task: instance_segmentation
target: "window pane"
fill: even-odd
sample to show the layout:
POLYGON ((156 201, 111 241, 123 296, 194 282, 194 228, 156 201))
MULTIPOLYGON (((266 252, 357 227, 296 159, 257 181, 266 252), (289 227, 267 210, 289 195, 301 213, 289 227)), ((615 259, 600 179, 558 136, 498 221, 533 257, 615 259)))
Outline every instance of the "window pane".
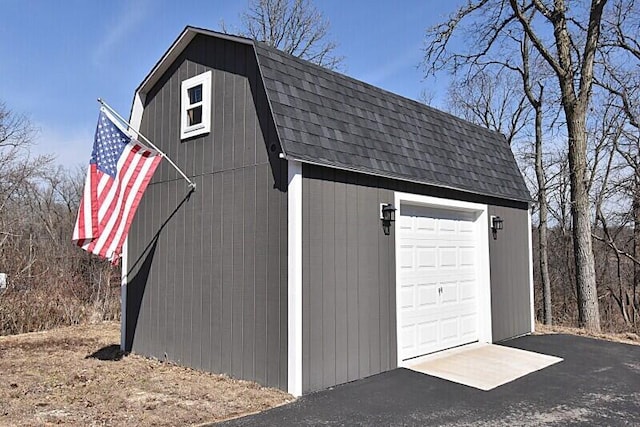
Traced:
POLYGON ((199 85, 188 89, 189 101, 190 99, 190 104, 194 104, 202 101, 202 85, 199 85))
POLYGON ((188 119, 188 126, 191 126, 202 123, 202 106, 198 106, 187 111, 188 119))

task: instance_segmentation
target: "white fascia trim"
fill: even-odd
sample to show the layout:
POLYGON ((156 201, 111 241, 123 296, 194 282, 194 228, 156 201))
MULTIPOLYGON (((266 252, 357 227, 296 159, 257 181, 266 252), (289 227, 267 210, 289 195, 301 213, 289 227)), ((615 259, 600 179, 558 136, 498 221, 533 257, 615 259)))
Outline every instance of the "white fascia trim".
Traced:
POLYGON ((302 163, 295 161, 288 161, 288 360, 288 393, 297 396, 302 396, 302 163))
MULTIPOLYGON (((479 342, 492 343, 491 296, 490 263, 489 252, 489 230, 488 205, 449 199, 405 193, 395 192, 394 197, 394 205, 399 211, 402 204, 409 204, 468 212, 478 213, 475 223, 478 240, 478 268, 477 272, 478 282, 478 336, 479 342)), ((399 276, 398 271, 398 256, 400 252, 398 236, 395 232, 396 274, 396 320, 397 318, 397 302, 400 301, 398 291, 399 276)), ((398 367, 406 367, 416 362, 412 359, 407 363, 397 359, 398 367)), ((397 337, 397 355, 401 354, 400 341, 397 337)), ((400 338, 400 331, 396 330, 396 336, 400 338)), ((400 323, 396 321, 396 329, 400 323)), ((397 216, 401 213, 398 211, 397 216)))
POLYGON ((531 333, 535 332, 535 309, 534 288, 533 265, 533 259, 532 236, 532 219, 531 210, 529 207, 528 212, 528 245, 529 255, 528 259, 529 263, 529 276, 530 298, 531 333))
MULTIPOLYGON (((120 346, 122 351, 125 351, 126 337, 126 295, 128 279, 127 280, 128 266, 128 238, 126 238, 122 247, 121 262, 121 341, 120 346)), ((141 124, 144 107, 144 101, 145 95, 138 92, 135 93, 129 124, 134 131, 138 132, 140 128, 141 124)))

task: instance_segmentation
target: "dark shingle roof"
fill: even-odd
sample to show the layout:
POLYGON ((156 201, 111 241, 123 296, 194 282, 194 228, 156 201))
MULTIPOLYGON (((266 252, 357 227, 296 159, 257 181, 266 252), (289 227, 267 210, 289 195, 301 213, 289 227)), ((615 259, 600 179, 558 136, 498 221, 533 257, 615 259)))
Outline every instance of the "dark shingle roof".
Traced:
POLYGON ((511 200, 530 201, 531 197, 508 144, 502 135, 422 104, 293 57, 256 41, 254 45, 283 150, 287 158, 340 168, 454 189, 511 200))

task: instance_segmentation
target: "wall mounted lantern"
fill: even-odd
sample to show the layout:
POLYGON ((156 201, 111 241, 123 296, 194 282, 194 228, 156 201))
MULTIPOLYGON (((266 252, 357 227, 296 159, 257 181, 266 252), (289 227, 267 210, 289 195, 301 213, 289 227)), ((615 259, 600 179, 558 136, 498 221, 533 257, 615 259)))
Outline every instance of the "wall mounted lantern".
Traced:
POLYGON ((382 221, 383 230, 385 235, 390 235, 390 229, 391 223, 395 221, 395 214, 396 208, 391 204, 380 204, 380 217, 382 221))
POLYGON ((497 216, 491 216, 491 228, 493 236, 493 239, 496 240, 497 238, 497 233, 498 231, 503 229, 503 220, 501 217, 497 216))

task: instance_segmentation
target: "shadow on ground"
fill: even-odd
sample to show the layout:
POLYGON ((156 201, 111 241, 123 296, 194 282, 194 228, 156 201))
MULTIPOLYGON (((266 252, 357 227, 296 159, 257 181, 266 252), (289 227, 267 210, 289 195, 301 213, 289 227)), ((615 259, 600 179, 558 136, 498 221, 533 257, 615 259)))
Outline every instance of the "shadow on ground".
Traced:
POLYGON ((85 357, 85 359, 96 359, 104 361, 119 361, 129 353, 121 350, 120 345, 112 344, 113 345, 106 346, 85 357))

